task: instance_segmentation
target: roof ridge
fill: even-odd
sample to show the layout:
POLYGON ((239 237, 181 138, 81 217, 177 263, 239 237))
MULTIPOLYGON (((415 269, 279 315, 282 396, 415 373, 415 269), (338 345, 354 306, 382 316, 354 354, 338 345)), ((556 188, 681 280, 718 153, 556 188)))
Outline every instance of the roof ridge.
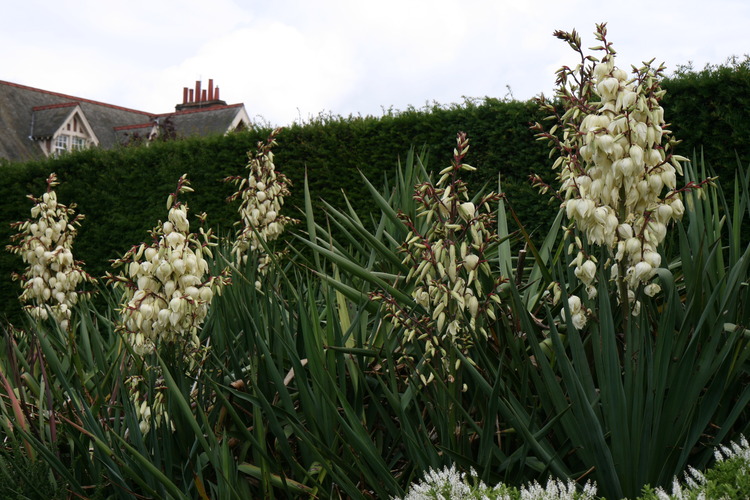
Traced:
POLYGON ((195 113, 210 111, 221 109, 226 109, 230 108, 241 107, 245 105, 241 103, 235 103, 237 104, 223 105, 216 105, 212 106, 192 109, 157 114, 153 116, 159 117, 179 115, 195 113))
POLYGON ((156 126, 154 122, 148 122, 150 123, 146 123, 127 125, 113 127, 113 130, 117 131, 124 130, 140 128, 144 128, 156 126))
POLYGON ((69 102, 67 103, 62 103, 47 105, 38 106, 32 107, 32 111, 38 111, 50 109, 61 108, 66 107, 77 106, 81 104, 78 102, 69 102))
POLYGON ((37 92, 75 100, 79 102, 86 102, 92 104, 145 115, 150 116, 154 116, 154 113, 147 112, 125 107, 102 102, 90 99, 73 96, 66 94, 46 90, 28 86, 11 82, 0 80, 0 84, 37 92))

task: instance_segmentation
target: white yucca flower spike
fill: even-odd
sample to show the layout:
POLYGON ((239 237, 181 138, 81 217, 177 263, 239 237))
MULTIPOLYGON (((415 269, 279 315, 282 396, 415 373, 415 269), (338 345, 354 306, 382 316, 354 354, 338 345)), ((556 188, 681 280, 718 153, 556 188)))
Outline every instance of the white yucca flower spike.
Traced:
POLYGON ((165 393, 166 387, 157 387, 152 397, 140 386, 144 379, 140 375, 127 378, 126 383, 139 425, 139 430, 143 436, 149 433, 154 425, 161 430, 167 428, 173 433, 175 429, 174 422, 172 421, 166 408, 165 397, 165 393))
POLYGON ((23 288, 20 300, 28 305, 23 307, 34 317, 44 321, 51 316, 65 331, 70 328, 71 311, 77 302, 79 294, 78 286, 87 281, 94 282, 93 278, 82 269, 81 263, 74 260, 72 252, 73 242, 84 215, 74 215, 75 204, 65 206, 57 201, 57 195, 53 188, 59 184, 56 174, 52 173, 47 180, 47 191, 39 198, 29 195, 34 205, 31 209, 31 219, 10 225, 19 232, 10 238, 15 244, 6 246, 9 251, 20 255, 27 266, 23 274, 14 274, 13 278, 19 280, 23 288))
MULTIPOLYGON (((660 102, 664 94, 659 82, 665 67, 654 68, 648 63, 631 76, 615 65, 615 53, 606 39, 606 26, 597 25, 596 36, 605 55, 592 66, 579 66, 575 71, 565 67, 558 72, 558 97, 565 103, 566 111, 555 129, 547 132, 537 123, 534 128, 540 131, 538 135, 551 141, 559 154, 552 168, 559 169, 560 193, 570 224, 568 235, 575 226, 589 244, 603 247, 609 251, 609 261, 620 267, 617 279, 625 281, 627 289, 634 290, 649 285, 661 263, 658 247, 665 237, 670 223, 681 218, 684 212, 680 191, 699 185, 676 189, 676 176, 682 173, 681 162, 686 159, 671 152, 675 143, 664 121, 664 112, 660 102), (562 139, 554 133, 559 126, 563 129, 562 139)), ((584 245, 578 241, 570 246, 569 251, 580 255, 575 261, 575 275, 589 288, 597 278, 590 257, 584 254, 584 245)), ((623 296, 620 300, 628 303, 632 314, 637 314, 639 306, 623 296)), ((658 285, 647 288, 647 295, 654 295, 660 291, 658 285)), ((541 99, 543 108, 553 111, 555 107, 541 99)), ((559 37, 565 39, 573 35, 560 32, 559 37)), ((536 186, 544 186, 540 179, 535 179, 536 186)))
MULTIPOLYGON (((451 374, 459 368, 460 362, 451 363, 446 354, 453 346, 465 353, 472 345, 474 332, 481 338, 488 335, 487 325, 501 315, 500 287, 508 280, 492 273, 485 252, 497 239, 494 209, 501 195, 490 193, 471 202, 467 186, 460 175, 475 168, 463 162, 469 150, 469 139, 465 133, 458 132, 451 164, 439 172, 440 178, 436 183, 424 182, 415 187, 414 198, 417 203, 416 218, 426 220, 423 227, 406 215, 401 214, 402 220, 410 230, 402 246, 406 256, 402 262, 410 268, 404 283, 412 287, 411 295, 420 308, 415 314, 413 304, 405 308, 383 293, 373 293, 371 298, 383 301, 393 322, 404 327, 403 343, 422 343, 425 353, 424 360, 441 359, 441 368, 446 380, 451 380, 451 374)), ((435 373, 420 374, 421 382, 426 385, 435 380, 435 373)))
POLYGON ((190 233, 187 205, 177 201, 178 195, 192 191, 184 174, 179 180, 176 191, 167 198, 168 220, 156 226, 151 232, 154 241, 151 245, 141 244, 130 249, 123 258, 114 261, 113 267, 125 267, 124 271, 116 276, 108 272, 106 279, 123 290, 118 330, 126 334, 136 353, 145 354, 152 352, 161 342, 174 343, 195 348, 199 344, 197 332, 206 316, 213 297, 228 282, 228 268, 215 276, 210 275, 206 257, 211 257, 211 247, 216 244, 210 230, 206 233, 201 227, 200 234, 190 233))
POLYGON ((242 202, 238 210, 240 217, 239 226, 233 246, 232 253, 237 263, 246 263, 249 253, 255 252, 259 255, 257 265, 259 274, 264 274, 271 261, 270 256, 265 253, 264 244, 277 239, 288 225, 298 221, 280 214, 286 196, 290 194, 288 187, 291 183, 285 175, 276 171, 272 149, 276 144, 276 136, 281 132, 280 128, 274 130, 265 142, 259 142, 256 154, 249 154, 248 176, 232 176, 223 180, 236 184, 238 190, 228 198, 229 202, 238 199, 242 202))

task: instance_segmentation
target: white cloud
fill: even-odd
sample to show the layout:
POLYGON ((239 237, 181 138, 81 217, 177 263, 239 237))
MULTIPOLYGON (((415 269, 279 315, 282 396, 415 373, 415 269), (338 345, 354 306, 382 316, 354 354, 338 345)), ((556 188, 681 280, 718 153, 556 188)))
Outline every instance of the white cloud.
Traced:
POLYGON ((154 73, 154 81, 142 82, 134 92, 144 97, 151 90, 147 98, 149 108, 164 107, 164 103, 176 104, 182 98, 182 87, 192 87, 196 79, 205 82, 211 77, 221 90, 221 98, 229 103, 244 102, 250 116, 259 115, 274 122, 281 116, 290 121, 300 113, 315 113, 335 103, 354 85, 357 65, 345 43, 337 37, 323 33, 306 34, 294 27, 275 22, 258 22, 250 26, 233 31, 206 43, 192 56, 175 65, 154 73))
POLYGON ((133 0, 115 3, 96 0, 70 0, 63 9, 50 0, 27 0, 6 5, 0 20, 0 79, 155 112, 166 112, 182 99, 182 87, 193 87, 195 80, 213 78, 227 102, 244 102, 251 115, 258 114, 279 125, 328 110, 338 114, 379 114, 382 108, 416 106, 435 100, 442 103, 461 101, 461 97, 505 96, 509 85, 515 97, 525 99, 553 89, 554 71, 563 64, 576 64, 575 55, 551 33, 556 29, 578 29, 587 48, 594 44, 594 23, 606 21, 618 55, 618 63, 625 68, 651 58, 666 62, 670 70, 693 59, 698 69, 707 63, 720 63, 733 54, 742 56, 750 45, 748 25, 750 4, 737 0, 717 0, 711 3, 695 0, 634 0, 625 5, 589 0, 462 0, 381 0, 377 2, 358 0, 276 0, 272 2, 253 0, 133 0))

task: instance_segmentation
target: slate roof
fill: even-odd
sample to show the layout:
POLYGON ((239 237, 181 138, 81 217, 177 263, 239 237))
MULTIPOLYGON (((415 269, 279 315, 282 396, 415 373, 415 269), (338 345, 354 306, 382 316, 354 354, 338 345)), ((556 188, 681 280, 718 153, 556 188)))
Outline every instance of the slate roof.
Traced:
POLYGON ((151 113, 36 88, 0 80, 0 157, 13 161, 22 161, 44 157, 37 140, 51 137, 78 105, 99 142, 99 147, 109 149, 123 143, 123 136, 128 127, 144 130, 153 125, 155 120, 170 117, 178 136, 218 134, 226 133, 239 113, 245 114, 243 104, 212 106, 169 113, 151 113))
POLYGON ((113 127, 115 132, 118 144, 126 145, 130 143, 133 138, 146 139, 154 129, 155 123, 153 122, 131 125, 113 127))
POLYGON ((214 106, 210 108, 201 108, 160 115, 159 118, 163 118, 170 117, 173 124, 178 134, 187 136, 194 135, 208 135, 225 133, 229 124, 231 124, 240 109, 245 107, 241 104, 214 106))
POLYGON ((44 139, 51 138, 58 129, 61 123, 64 123, 77 107, 80 103, 74 102, 55 105, 32 107, 32 118, 30 136, 35 139, 44 139))

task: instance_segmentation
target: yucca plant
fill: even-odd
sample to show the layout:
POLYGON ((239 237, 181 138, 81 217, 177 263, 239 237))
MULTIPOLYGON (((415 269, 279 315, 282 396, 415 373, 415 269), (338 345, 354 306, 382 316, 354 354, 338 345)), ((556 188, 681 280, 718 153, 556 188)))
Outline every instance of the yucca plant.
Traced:
MULTIPOLYGON (((750 174, 738 168, 733 201, 724 199, 700 161, 685 162, 673 154, 660 120, 658 72, 639 71, 632 82, 604 58, 599 70, 583 55, 578 110, 561 116, 564 127, 546 132, 563 153, 563 206, 542 242, 529 236, 498 183, 497 190, 465 185, 460 174, 471 169, 468 136, 459 132, 455 150, 433 179, 421 155, 410 151, 381 189, 362 177, 373 198, 371 207, 315 205, 306 185, 301 227, 289 239, 285 256, 277 252, 279 225, 266 235, 262 224, 275 224, 287 185, 273 187, 272 137, 250 161, 266 168, 239 178, 244 245, 226 241, 211 257, 196 245, 194 266, 186 266, 182 235, 188 231, 187 209, 169 199, 170 220, 158 230, 146 270, 137 255, 148 246, 135 247, 120 283, 129 290, 124 296, 102 289, 103 306, 79 303, 65 325, 30 318, 24 334, 8 328, 0 361, 0 421, 5 439, 1 457, 18 457, 11 472, 38 479, 13 493, 98 498, 389 498, 402 495, 428 470, 475 470, 477 482, 515 486, 559 477, 569 496, 591 478, 607 498, 636 497, 644 485, 665 486, 689 464, 704 469, 715 446, 748 431, 749 246, 739 227, 750 210, 750 174), (220 296, 197 288, 204 275, 216 276, 228 265, 233 279, 220 296), (620 140, 632 141, 619 154, 621 175, 595 185, 620 140), (185 320, 189 330, 164 336, 152 332, 185 320), (139 349, 144 321, 150 323, 149 349, 139 349), (634 137, 615 129, 631 118, 634 137), (682 164, 685 180, 672 179, 682 164), (185 353, 182 338, 189 339, 190 357, 185 353)), ((580 50, 577 34, 557 34, 580 50)), ((615 55, 599 28, 605 54, 615 55)))
MULTIPOLYGON (((431 315, 415 294, 414 276, 421 259, 404 262, 404 250, 415 235, 427 235, 438 217, 453 215, 451 221, 462 221, 467 236, 475 216, 467 216, 467 208, 489 205, 498 237, 490 239, 485 246, 478 242, 472 253, 482 250, 479 262, 497 277, 512 275, 518 266, 511 249, 512 240, 518 241, 520 236, 508 234, 508 218, 504 209, 506 202, 500 195, 489 201, 481 191, 470 194, 441 215, 417 217, 425 192, 432 193, 433 186, 420 157, 410 153, 396 171, 396 184, 379 191, 365 178, 379 212, 369 221, 361 220, 351 206, 346 212, 327 205, 325 215, 337 228, 337 232, 312 222, 317 220, 308 203, 308 239, 301 239, 314 253, 310 266, 336 294, 341 304, 350 304, 337 310, 355 310, 357 322, 351 321, 345 346, 331 348, 370 363, 371 392, 381 401, 379 410, 399 446, 394 451, 404 458, 393 472, 402 488, 423 471, 456 461, 464 468, 474 467, 486 482, 501 480, 520 481, 536 477, 548 467, 521 438, 514 421, 532 422, 536 397, 529 389, 527 356, 519 325, 507 310, 500 309, 487 323, 485 333, 470 328, 470 346, 445 343, 440 358, 453 360, 446 376, 441 363, 424 362, 429 346, 424 337, 414 335, 415 342, 404 344, 414 326, 393 316, 398 314, 431 315), (385 300, 389 306, 377 308, 385 300), (512 400, 500 399, 507 394, 512 400)), ((530 282, 523 287, 524 307, 537 311, 551 278, 547 269, 529 258, 526 270, 521 259, 521 272, 530 282)), ((531 241, 528 251, 546 263, 554 249, 554 231, 538 249, 531 241)), ((440 176, 454 169, 460 173, 467 146, 466 136, 459 134, 453 167, 446 167, 440 176)), ((483 292, 504 300, 510 297, 509 284, 490 279, 483 292)), ((456 247, 457 276, 467 281, 474 265, 463 267, 465 256, 456 247)), ((553 457, 556 451, 544 442, 535 448, 553 457)), ((558 476, 569 472, 558 463, 551 464, 558 476)), ((451 314, 465 315, 468 325, 472 311, 459 309, 451 314)), ((445 191, 435 190, 438 199, 445 195, 445 191)), ((529 431, 533 437, 543 426, 529 431)), ((424 245, 435 243, 427 236, 424 245)))
MULTIPOLYGON (((747 283, 750 246, 744 248, 736 224, 741 224, 748 198, 748 177, 739 174, 734 208, 724 216, 728 206, 721 193, 700 177, 695 164, 684 164, 685 188, 678 188, 665 172, 681 160, 646 132, 656 126, 662 136, 662 117, 658 113, 658 69, 654 75, 648 67, 639 71, 633 83, 614 67, 611 46, 606 40, 606 29, 601 24, 596 32, 606 56, 600 61, 583 55, 573 90, 560 93, 570 105, 561 117, 562 140, 551 131, 545 135, 560 152, 563 186, 573 252, 560 262, 550 262, 550 270, 562 291, 562 315, 553 307, 545 307, 545 326, 529 315, 518 315, 530 347, 528 361, 537 367, 529 374, 539 397, 541 419, 557 420, 543 439, 559 453, 548 462, 567 466, 575 478, 593 477, 606 497, 636 496, 645 484, 664 485, 690 463, 706 466, 712 448, 746 426, 748 400, 746 330, 749 310, 747 283), (668 247, 660 246, 666 221, 684 209, 684 221, 677 223, 677 242, 668 247), (593 184, 601 179, 606 183, 624 182, 607 200, 593 184), (631 132, 619 132, 619 120, 625 120, 631 132), (625 141, 619 156, 612 142, 625 141), (664 201, 659 200, 662 185, 669 189, 664 201), (639 187, 637 175, 644 176, 644 190, 639 187), (542 350, 540 342, 548 342, 552 349, 542 350), (641 204, 637 196, 654 196, 641 204), (601 101, 592 101, 591 92, 597 92, 601 101), (646 159, 654 150, 655 160, 646 159)), ((581 53, 578 34, 561 32, 557 34, 581 53)), ((514 290, 514 312, 522 312, 523 298, 514 290)), ((564 67, 559 81, 563 86, 573 71, 564 67)))

